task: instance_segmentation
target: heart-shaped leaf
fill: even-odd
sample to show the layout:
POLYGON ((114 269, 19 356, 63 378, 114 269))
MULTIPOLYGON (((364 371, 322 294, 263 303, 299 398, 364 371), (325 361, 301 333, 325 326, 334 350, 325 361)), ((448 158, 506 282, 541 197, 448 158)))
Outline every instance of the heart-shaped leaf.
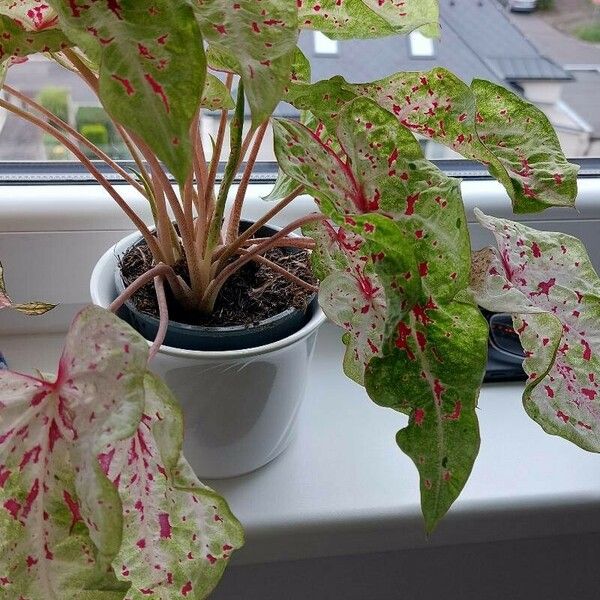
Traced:
POLYGON ((157 0, 150 4, 113 2, 104 3, 79 0, 49 0, 57 12, 63 29, 91 58, 99 59, 99 96, 105 108, 116 120, 141 137, 166 165, 180 183, 184 182, 191 168, 192 154, 190 127, 199 105, 206 73, 206 67, 201 34, 189 3, 157 0))
POLYGON ((302 27, 322 31, 330 37, 336 39, 369 38, 408 33, 419 27, 424 34, 437 37, 439 12, 437 0, 315 0, 298 0, 299 20, 302 27))
POLYGON ((199 599, 206 598, 218 582, 233 550, 243 545, 243 534, 239 524, 222 498, 200 483, 181 454, 183 438, 183 424, 181 412, 169 390, 160 380, 148 373, 145 378, 145 407, 141 422, 134 437, 107 446, 99 457, 108 478, 116 483, 123 504, 124 528, 122 547, 112 563, 118 578, 132 583, 125 600, 141 600, 150 596, 162 600, 184 597, 199 599))
POLYGON ((519 335, 526 357, 523 366, 529 377, 523 398, 525 408, 529 415, 549 433, 561 436, 590 451, 600 452, 600 346, 597 333, 600 304, 600 281, 580 240, 566 234, 541 232, 511 221, 489 217, 478 211, 477 216, 482 225, 493 232, 498 245, 498 251, 487 262, 487 269, 480 269, 472 288, 477 301, 488 309, 513 313, 515 330, 519 335), (502 289, 507 293, 502 303, 498 303, 497 289, 502 289))
POLYGON ((205 598, 220 577, 229 554, 242 543, 241 529, 222 499, 198 481, 181 455, 182 417, 166 387, 146 370, 148 343, 113 313, 91 306, 78 315, 70 328, 54 382, 0 370, 0 591, 9 597, 43 600, 50 598, 75 598, 83 600, 129 600, 146 597, 149 588, 157 599, 170 600, 175 597, 205 598))
POLYGON ((143 399, 141 383, 147 358, 147 344, 125 324, 101 309, 91 308, 81 312, 71 327, 55 381, 49 381, 0 370, 0 526, 1 530, 0 579, 11 597, 39 600, 51 597, 84 597, 84 590, 124 589, 107 570, 113 555, 119 550, 121 538, 121 506, 117 491, 101 472, 93 448, 130 435, 140 419, 143 399))
POLYGON ((487 338, 487 324, 474 304, 457 300, 446 305, 425 307, 416 315, 414 311, 398 324, 393 348, 382 357, 373 359, 367 368, 365 383, 369 396, 379 404, 411 415, 408 426, 397 434, 398 445, 414 462, 420 474, 421 504, 427 531, 431 532, 461 492, 469 476, 479 448, 479 431, 475 408, 486 364, 487 338))
POLYGON ((244 88, 251 110, 253 126, 257 126, 269 117, 282 97, 284 85, 289 81, 296 50, 298 27, 296 3, 288 0, 253 0, 232 5, 231 0, 195 0, 196 15, 205 39, 215 50, 212 64, 225 70, 233 70, 242 76, 244 88))

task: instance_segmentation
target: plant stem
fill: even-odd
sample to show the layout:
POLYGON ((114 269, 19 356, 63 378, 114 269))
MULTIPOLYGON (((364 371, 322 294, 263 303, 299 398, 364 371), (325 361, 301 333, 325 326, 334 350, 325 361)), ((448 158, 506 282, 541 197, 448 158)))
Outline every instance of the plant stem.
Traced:
MULTIPOLYGON (((255 233, 288 205, 305 190, 303 186, 299 186, 279 202, 241 234, 236 238, 232 240, 229 245, 228 243, 216 269, 220 270, 228 259, 255 233)), ((239 227, 239 219, 238 221, 238 229, 239 227)))
POLYGON ((166 277, 173 292, 178 300, 185 306, 191 306, 191 291, 180 278, 171 267, 163 263, 159 263, 138 277, 112 302, 108 308, 111 312, 115 312, 141 288, 156 277, 166 277))
POLYGON ((162 345, 164 341, 167 331, 169 319, 168 309, 162 276, 154 276, 154 282, 159 310, 159 327, 154 341, 149 351, 148 362, 152 360, 162 345))
POLYGON ((229 216, 228 224, 225 239, 226 243, 232 242, 238 234, 243 204, 248 186, 257 157, 269 124, 266 120, 258 129, 252 148, 245 167, 243 175, 238 188, 232 209, 229 216))
POLYGON ((204 188, 206 184, 206 174, 207 168, 204 160, 204 165, 198 153, 198 146, 201 145, 200 129, 201 125, 201 109, 198 109, 196 116, 192 123, 190 131, 190 137, 192 144, 192 170, 191 179, 196 178, 196 192, 193 198, 196 208, 197 216, 205 215, 203 200, 204 188))
POLYGON ((78 147, 55 127, 28 112, 0 99, 0 108, 3 108, 30 122, 54 137, 72 152, 98 182, 111 196, 130 219, 145 239, 157 262, 163 261, 162 251, 154 237, 145 224, 116 191, 110 183, 83 153, 78 147))
POLYGON ((173 240, 171 234, 172 224, 166 206, 164 189, 160 180, 155 171, 155 166, 151 166, 152 176, 152 185, 155 192, 156 226, 156 231, 159 244, 163 250, 164 262, 171 266, 174 264, 173 240))
POLYGON ((100 149, 67 123, 39 104, 29 97, 8 85, 4 84, 2 87, 13 96, 61 126, 64 130, 89 149, 99 158, 107 164, 118 174, 137 190, 141 194, 146 196, 146 191, 143 186, 134 180, 131 175, 100 149))
POLYGON ((235 261, 224 268, 216 276, 207 287, 203 297, 200 310, 210 312, 213 308, 218 294, 221 288, 227 279, 240 268, 254 257, 263 253, 271 248, 276 246, 278 240, 286 236, 291 232, 305 224, 310 222, 327 219, 324 214, 311 214, 295 220, 262 243, 257 246, 250 248, 245 254, 235 261))
POLYGON ((225 168, 223 179, 220 186, 214 212, 209 227, 206 246, 205 257, 206 269, 210 269, 211 257, 214 249, 219 240, 225 207, 229 190, 233 182, 237 169, 241 148, 241 142, 244 117, 244 93, 242 80, 239 81, 235 115, 230 124, 230 155, 225 168))
MULTIPOLYGON (((204 191, 204 200, 206 208, 210 206, 210 196, 214 196, 214 188, 218 166, 221 157, 229 110, 224 108, 221 113, 218 131, 213 155, 211 159, 209 172, 204 191)), ((233 73, 227 73, 225 85, 230 92, 233 82, 233 73)))

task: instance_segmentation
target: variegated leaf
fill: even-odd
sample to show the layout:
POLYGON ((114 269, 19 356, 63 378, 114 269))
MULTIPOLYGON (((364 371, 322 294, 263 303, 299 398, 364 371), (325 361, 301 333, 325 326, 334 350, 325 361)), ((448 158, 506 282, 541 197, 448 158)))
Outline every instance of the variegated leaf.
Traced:
POLYGON ((448 177, 423 158, 420 147, 412 135, 397 123, 394 117, 369 100, 358 98, 346 105, 340 114, 337 136, 343 151, 339 156, 315 134, 302 125, 292 121, 275 120, 275 151, 281 168, 315 195, 323 210, 330 215, 349 213, 380 213, 401 224, 403 232, 410 236, 414 255, 418 263, 425 296, 434 295, 439 301, 449 298, 467 286, 470 261, 470 247, 465 216, 458 182, 448 177))
POLYGON ((51 598, 75 597, 86 588, 102 586, 105 571, 100 568, 95 558, 95 548, 80 514, 78 497, 75 488, 73 467, 69 453, 69 442, 59 428, 58 401, 48 382, 31 378, 5 370, 0 370, 0 396, 2 404, 0 418, 0 599, 27 598, 33 600, 44 600, 51 598), (46 401, 37 402, 44 394, 46 401))
POLYGON ((316 29, 335 39, 368 38, 407 33, 418 28, 427 35, 435 37, 438 33, 438 24, 439 12, 437 0, 298 0, 300 26, 307 28, 316 29))
POLYGON ((143 139, 182 184, 185 180, 192 164, 190 126, 198 108, 205 79, 206 67, 201 35, 189 3, 157 0, 150 4, 113 2, 103 3, 78 0, 48 0, 57 12, 63 29, 92 58, 100 56, 99 96, 106 109, 114 118, 143 139))
POLYGON ((511 198, 515 212, 532 212, 552 206, 572 206, 576 195, 577 167, 566 162, 556 136, 547 118, 540 110, 506 89, 493 83, 475 80, 471 88, 450 72, 442 68, 435 68, 428 72, 410 72, 398 73, 372 83, 350 84, 339 76, 313 84, 291 83, 285 98, 299 109, 310 109, 330 130, 339 117, 342 107, 356 95, 373 99, 396 117, 403 126, 414 132, 444 145, 470 159, 482 162, 505 187, 511 198))
MULTIPOLYGON (((53 29, 46 30, 42 28, 38 30, 29 31, 12 18, 3 14, 0 8, 0 70, 5 71, 6 67, 22 61, 29 55, 42 52, 57 52, 71 45, 70 41, 60 31, 53 29)), ((4 80, 0 72, 0 83, 4 80)))
POLYGON ((145 379, 145 409, 139 428, 132 438, 107 446, 99 457, 106 474, 118 487, 123 504, 124 518, 123 544, 113 563, 118 579, 133 583, 124 600, 141 600, 150 597, 162 600, 185 597, 196 600, 206 598, 220 579, 232 551, 243 544, 243 532, 222 497, 200 483, 181 454, 183 435, 182 415, 176 401, 163 383, 148 372, 145 379))
POLYGON ((567 162, 562 152, 556 135, 546 116, 539 109, 502 87, 487 81, 475 80, 470 88, 453 74, 441 67, 427 72, 400 73, 374 83, 352 86, 358 94, 374 98, 397 117, 402 124, 413 131, 447 146, 466 157, 486 164, 492 173, 506 188, 512 200, 515 212, 531 212, 553 206, 572 206, 576 195, 576 181, 577 167, 567 162))
POLYGON ((230 92, 222 81, 210 73, 207 73, 206 79, 200 106, 210 110, 219 110, 226 109, 231 110, 236 106, 230 92))
POLYGON ((58 18, 56 13, 48 3, 44 0, 0 0, 0 15, 6 15, 24 29, 30 31, 39 31, 57 27, 58 23, 58 18))
POLYGON ((117 491, 105 477, 96 460, 94 449, 131 434, 140 420, 143 398, 141 383, 147 356, 147 344, 133 330, 106 311, 93 307, 84 310, 75 320, 70 330, 55 381, 49 381, 0 370, 0 496, 2 504, 0 519, 2 550, 0 554, 0 590, 7 592, 10 598, 21 597, 36 600, 70 597, 97 599, 106 597, 100 590, 115 590, 111 598, 122 598, 124 586, 116 581, 107 567, 121 545, 121 506, 117 491))
POLYGON ((408 426, 397 434, 398 445, 414 462, 420 474, 421 504, 427 531, 431 532, 461 492, 469 476, 479 448, 479 430, 475 410, 480 387, 485 370, 487 350, 487 325, 475 305, 457 299, 444 306, 430 305, 419 316, 413 312, 397 324, 394 347, 381 358, 375 358, 370 362, 365 375, 365 384, 370 397, 380 405, 390 407, 410 415, 408 426))
MULTIPOLYGON (((600 312, 600 281, 581 241, 571 236, 560 233, 541 232, 511 221, 489 217, 478 211, 477 218, 496 238, 502 270, 498 269, 487 276, 499 281, 485 286, 504 285, 515 295, 520 294, 534 307, 545 312, 541 314, 525 314, 522 300, 513 309, 515 329, 518 333, 526 355, 523 367, 529 376, 523 399, 526 412, 549 433, 561 436, 590 451, 600 452, 600 337, 596 331, 600 312)), ((482 301, 492 308, 498 305, 483 297, 482 301)))
POLYGON ((449 179, 423 158, 419 144, 394 116, 369 99, 358 98, 344 105, 337 118, 336 137, 340 150, 336 152, 300 123, 277 121, 275 147, 281 169, 314 194, 322 209, 336 224, 313 226, 308 233, 319 243, 315 253, 318 276, 326 275, 321 284, 320 300, 326 313, 347 330, 346 373, 361 383, 366 366, 365 384, 374 401, 410 413, 417 424, 398 434, 399 445, 415 460, 422 479, 422 505, 428 530, 443 516, 466 482, 478 449, 479 438, 474 408, 485 368, 487 331, 484 320, 471 302, 456 299, 468 285, 470 265, 470 242, 458 182, 449 179), (406 394, 400 382, 410 381, 415 380, 406 394), (460 357, 451 356, 460 348, 464 350, 460 357))
POLYGON ((477 110, 476 121, 477 134, 484 145, 496 158, 503 170, 498 174, 495 161, 490 166, 490 172, 501 181, 507 172, 513 186, 516 212, 531 212, 551 206, 572 206, 577 195, 577 166, 566 161, 557 134, 544 113, 536 107, 502 86, 476 78, 470 86, 475 97, 477 110))
POLYGON ((232 4, 230 0, 195 0, 195 11, 204 37, 208 43, 218 51, 235 55, 235 64, 230 60, 226 61, 231 69, 234 65, 243 79, 245 92, 251 109, 253 126, 257 126, 269 117, 282 97, 284 85, 289 81, 296 50, 298 31, 297 10, 296 3, 288 0, 248 0, 244 3, 232 4))

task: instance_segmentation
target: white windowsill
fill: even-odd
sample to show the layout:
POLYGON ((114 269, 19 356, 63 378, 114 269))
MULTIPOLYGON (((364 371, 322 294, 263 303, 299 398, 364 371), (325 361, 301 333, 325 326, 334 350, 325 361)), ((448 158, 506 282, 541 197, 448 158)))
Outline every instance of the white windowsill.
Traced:
MULTIPOLYGON (((559 438, 547 435, 525 413, 521 405, 522 384, 485 385, 480 396, 478 413, 483 443, 470 480, 451 511, 428 541, 424 533, 419 505, 418 476, 414 465, 395 445, 395 433, 406 424, 407 417, 372 404, 363 389, 342 375, 340 332, 329 323, 320 332, 305 401, 300 412, 298 434, 286 452, 266 467, 244 477, 206 482, 225 496, 246 530, 247 546, 236 554, 234 563, 240 565, 452 545, 549 537, 600 532, 600 472, 597 455, 587 453, 559 438)), ((33 368, 54 372, 62 344, 62 334, 32 336, 0 336, 0 347, 7 355, 13 369, 27 371, 33 368)))

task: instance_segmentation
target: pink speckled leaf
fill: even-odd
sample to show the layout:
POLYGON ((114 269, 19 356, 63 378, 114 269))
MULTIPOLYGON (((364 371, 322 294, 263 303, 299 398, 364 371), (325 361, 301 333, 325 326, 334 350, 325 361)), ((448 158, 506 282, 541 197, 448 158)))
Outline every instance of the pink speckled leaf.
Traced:
POLYGON ((58 18, 56 13, 46 0, 0 0, 0 15, 5 15, 9 17, 24 29, 30 31, 40 31, 57 27, 58 23, 58 18))
POLYGON ((577 167, 566 161, 555 133, 546 116, 536 107, 504 88, 492 83, 475 79, 471 88, 446 69, 436 68, 426 72, 401 72, 372 83, 350 84, 338 76, 326 81, 309 84, 301 82, 290 84, 285 99, 300 109, 310 109, 330 130, 337 120, 342 106, 356 95, 371 98, 395 116, 402 125, 411 131, 444 145, 468 158, 485 164, 493 176, 503 184, 512 200, 515 212, 533 212, 552 206, 572 206, 576 195, 577 167))
POLYGON ((408 33, 418 28, 427 35, 435 37, 438 33, 438 20, 439 12, 437 0, 298 0, 300 26, 307 28, 316 29, 335 39, 369 38, 408 33))
POLYGON ((421 476, 421 499, 427 528, 430 532, 462 490, 478 450, 479 438, 475 407, 486 359, 487 326, 474 305, 467 298, 457 300, 469 282, 470 248, 467 225, 458 182, 447 177, 425 159, 415 138, 393 115, 368 98, 358 98, 344 105, 337 117, 336 150, 322 142, 319 137, 299 123, 277 121, 275 147, 281 169, 315 196, 322 211, 335 223, 313 226, 308 232, 318 243, 315 253, 317 276, 323 277, 319 297, 326 314, 346 330, 345 372, 358 382, 364 382, 373 401, 411 415, 409 427, 398 434, 398 445, 413 458, 421 476))
POLYGON ((556 135, 546 116, 537 108, 503 87, 487 81, 475 80, 470 87, 444 68, 436 68, 428 72, 399 73, 374 83, 352 86, 358 94, 374 98, 397 117, 402 124, 413 131, 447 146, 466 157, 486 164, 492 173, 507 189, 516 212, 531 212, 553 206, 572 206, 576 195, 576 181, 577 167, 567 162, 562 152, 556 135))
POLYGON ((107 446, 100 455, 100 461, 110 479, 116 482, 123 505, 124 517, 123 544, 112 565, 118 578, 133 583, 124 600, 142 600, 149 596, 158 600, 181 598, 197 600, 207 597, 219 580, 233 550, 243 545, 242 529, 222 498, 199 482, 181 454, 183 435, 182 415, 176 401, 163 383, 148 372, 145 379, 145 409, 138 431, 132 438, 107 446))
POLYGON ((321 286, 320 300, 328 316, 349 332, 346 365, 356 364, 356 369, 347 368, 345 373, 361 383, 365 364, 381 350, 383 322, 401 318, 403 312, 418 300, 425 306, 433 297, 438 303, 452 297, 467 285, 470 249, 465 217, 458 182, 447 177, 422 157, 420 146, 409 131, 400 126, 394 117, 371 100, 357 97, 340 111, 335 145, 325 144, 318 135, 302 125, 292 121, 278 120, 274 123, 275 149, 281 168, 287 175, 305 186, 316 198, 322 210, 336 221, 337 227, 316 225, 311 234, 318 242, 314 263, 318 275, 324 279, 321 286), (363 277, 383 298, 382 286, 388 287, 388 295, 405 297, 393 300, 394 311, 387 316, 382 299, 376 299, 377 310, 360 317, 367 297, 363 277), (398 226, 390 229, 380 218, 379 225, 357 218, 359 213, 384 215, 398 226), (345 290, 337 300, 334 283, 326 279, 332 276, 345 290), (408 288, 414 285, 420 286, 418 297, 407 298, 408 288), (363 249, 361 240, 369 240, 363 249), (405 249, 401 257, 395 252, 405 249), (339 275, 342 266, 346 275, 339 275), (383 281, 376 280, 385 273, 383 281))
POLYGON ((234 108, 235 104, 229 91, 223 82, 215 76, 207 72, 206 80, 200 104, 201 108, 205 108, 211 110, 219 110, 226 109, 230 110, 234 108))
POLYGON ((474 79, 470 87, 476 99, 476 127, 479 138, 500 164, 502 169, 499 174, 495 162, 490 165, 490 172, 501 181, 507 174, 511 181, 517 212, 530 212, 552 206, 572 206, 577 195, 577 166, 566 161, 558 137, 551 123, 543 112, 504 87, 481 79, 474 79))
POLYGON ((107 568, 121 545, 121 506, 117 491, 105 477, 96 460, 94 449, 131 434, 140 420, 143 398, 141 383, 147 358, 147 344, 125 324, 107 311, 92 306, 81 312, 71 327, 55 381, 47 381, 7 371, 0 371, 0 541, 0 590, 8 593, 10 598, 45 600, 50 597, 104 598, 102 590, 114 590, 114 599, 123 597, 123 588, 107 568))
POLYGON ((421 505, 427 531, 431 532, 459 495, 468 479, 479 448, 479 430, 475 408, 486 364, 487 350, 487 325, 476 306, 458 295, 455 300, 443 306, 424 307, 423 311, 409 313, 397 326, 392 348, 387 350, 384 356, 375 358, 369 363, 365 376, 365 386, 371 398, 379 404, 410 415, 408 426, 397 433, 397 442, 401 449, 411 457, 420 474, 421 505))
MULTIPOLYGON (((511 221, 489 217, 478 211, 476 215, 482 225, 493 232, 498 245, 498 256, 502 269, 498 267, 489 275, 503 284, 510 293, 521 298, 511 310, 509 306, 503 306, 504 311, 513 313, 514 324, 526 354, 524 367, 529 377, 523 398, 525 408, 529 415, 549 433, 561 436, 590 451, 600 452, 600 346, 597 333, 600 296, 600 282, 583 245, 578 239, 561 233, 541 232, 511 221), (539 314, 523 309, 526 302, 544 313, 539 314)), ((485 296, 476 298, 492 310, 499 305, 485 296)))
POLYGON ((114 118, 143 139, 181 183, 185 180, 192 164, 190 126, 199 106, 206 73, 206 66, 200 30, 194 18, 192 7, 188 3, 157 0, 151 3, 129 2, 114 0, 106 2, 86 2, 82 0, 50 0, 60 19, 61 27, 70 38, 92 58, 100 64, 99 97, 106 109, 114 118))
POLYGON ((268 118, 282 97, 284 87, 289 79, 295 54, 298 33, 297 10, 296 3, 288 0, 248 0, 238 3, 233 3, 229 0, 195 0, 195 10, 204 38, 215 50, 217 55, 233 55, 236 59, 224 61, 242 76, 244 88, 252 114, 252 122, 256 126, 268 118))
POLYGON ((3 77, 7 67, 24 61, 29 55, 42 52, 57 52, 71 45, 70 41, 59 31, 54 29, 29 31, 22 26, 18 21, 3 13, 0 7, 0 83, 4 82, 3 77))

